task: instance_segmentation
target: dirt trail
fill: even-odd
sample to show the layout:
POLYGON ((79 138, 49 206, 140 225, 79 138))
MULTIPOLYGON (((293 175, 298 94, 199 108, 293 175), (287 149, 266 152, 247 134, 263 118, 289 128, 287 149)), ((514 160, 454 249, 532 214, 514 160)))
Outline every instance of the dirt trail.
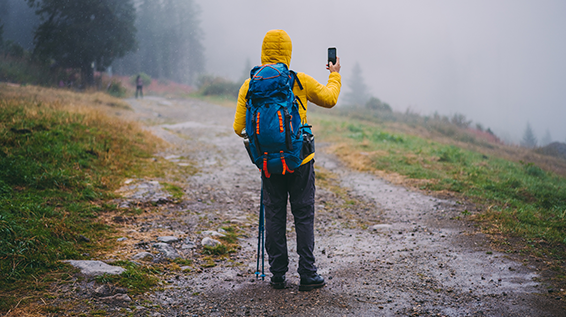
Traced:
MULTIPOLYGON (((199 171, 196 175, 183 177, 186 199, 170 209, 167 217, 162 218, 158 226, 184 232, 198 244, 202 238, 197 232, 216 229, 224 222, 236 223, 245 233, 239 242, 242 248, 227 261, 218 262, 214 268, 203 268, 201 272, 173 273, 165 291, 155 293, 149 298, 155 306, 138 312, 150 316, 290 316, 409 316, 565 316, 561 301, 541 294, 548 292, 540 282, 535 267, 489 249, 488 240, 469 223, 456 219, 464 209, 457 202, 441 200, 392 185, 374 176, 349 170, 330 154, 324 153, 324 144, 317 144, 316 165, 320 174, 337 176, 336 184, 346 189, 348 198, 317 186, 316 219, 316 264, 328 283, 324 288, 309 292, 298 292, 297 260, 292 219, 288 218, 288 231, 291 260, 287 290, 271 290, 267 281, 255 281, 256 224, 259 201, 260 178, 257 169, 249 162, 241 141, 231 130, 234 110, 196 100, 172 100, 149 97, 142 100, 129 100, 135 110, 137 119, 148 124, 152 131, 174 145, 163 157, 179 164, 185 159, 196 163, 199 171)), ((183 254, 188 258, 199 251, 198 247, 183 254)))

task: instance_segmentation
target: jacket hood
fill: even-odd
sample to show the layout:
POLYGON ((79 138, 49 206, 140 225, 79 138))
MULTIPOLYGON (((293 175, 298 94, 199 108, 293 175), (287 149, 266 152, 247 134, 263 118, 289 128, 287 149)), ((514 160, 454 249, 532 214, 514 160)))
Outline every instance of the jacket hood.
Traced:
POLYGON ((292 43, 290 38, 288 34, 283 30, 272 30, 268 31, 264 38, 262 46, 261 63, 266 64, 285 63, 289 68, 291 59, 292 51, 292 43))

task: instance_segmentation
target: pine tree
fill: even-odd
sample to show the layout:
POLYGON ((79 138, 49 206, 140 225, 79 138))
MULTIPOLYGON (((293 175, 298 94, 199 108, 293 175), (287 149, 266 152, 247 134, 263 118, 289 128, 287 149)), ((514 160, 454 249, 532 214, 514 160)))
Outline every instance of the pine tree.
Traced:
POLYGON ((530 125, 530 123, 527 123, 527 124, 523 137, 521 144, 523 146, 529 148, 533 148, 537 146, 537 139, 530 125))
POLYGON ((116 63, 119 73, 130 74, 143 71, 155 78, 165 78, 184 83, 193 83, 198 74, 203 73, 205 61, 202 41, 203 35, 198 18, 200 11, 194 0, 140 0, 136 25, 138 32, 139 49, 136 53, 130 54, 116 63))
POLYGON ((239 80, 239 82, 241 82, 243 83, 246 79, 250 78, 250 73, 252 68, 250 59, 249 56, 246 60, 246 62, 241 76, 239 80))
POLYGON ((350 91, 344 97, 345 101, 348 105, 357 106, 361 106, 365 105, 370 98, 367 87, 363 78, 362 73, 362 69, 357 61, 352 70, 352 75, 348 83, 348 87, 350 91))
POLYGON ((547 129, 544 136, 541 140, 541 146, 545 146, 551 143, 552 143, 552 138, 550 133, 548 129, 547 129))

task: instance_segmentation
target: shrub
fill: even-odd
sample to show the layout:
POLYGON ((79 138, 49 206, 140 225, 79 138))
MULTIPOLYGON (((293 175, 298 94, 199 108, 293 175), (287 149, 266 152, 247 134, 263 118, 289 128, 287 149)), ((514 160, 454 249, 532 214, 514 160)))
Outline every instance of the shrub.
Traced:
POLYGON ((383 102, 379 99, 375 97, 371 97, 366 103, 366 108, 385 112, 392 112, 392 109, 389 104, 383 102))
POLYGON ((240 85, 226 79, 220 77, 216 77, 209 75, 202 75, 197 81, 197 85, 201 94, 207 96, 222 96, 237 97, 239 92, 240 85))
POLYGON ((112 80, 108 85, 107 92, 111 95, 117 97, 124 97, 126 94, 126 88, 123 87, 121 83, 121 82, 112 80))

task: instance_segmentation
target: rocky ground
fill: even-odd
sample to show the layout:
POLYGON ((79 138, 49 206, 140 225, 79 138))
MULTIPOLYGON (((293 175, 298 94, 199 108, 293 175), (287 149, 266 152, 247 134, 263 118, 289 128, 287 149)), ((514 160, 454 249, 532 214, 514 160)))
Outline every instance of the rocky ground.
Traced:
POLYGON ((488 239, 462 216, 476 212, 473 206, 436 198, 389 184, 377 176, 351 171, 325 150, 326 144, 317 144, 316 168, 318 182, 316 204, 316 258, 319 271, 328 281, 324 288, 308 292, 299 292, 292 215, 288 219, 288 235, 291 259, 287 289, 271 290, 266 260, 266 280, 256 280, 257 225, 260 191, 260 174, 247 157, 241 141, 232 131, 233 109, 190 99, 176 100, 148 97, 142 100, 129 100, 135 111, 134 117, 172 145, 167 151, 156 156, 157 160, 167 160, 182 169, 173 179, 144 180, 138 179, 125 180, 118 203, 123 208, 143 208, 144 204, 158 205, 153 211, 111 220, 123 225, 119 249, 102 260, 108 263, 121 258, 150 263, 176 258, 187 260, 162 275, 163 285, 153 292, 129 297, 127 290, 110 288, 86 278, 73 284, 72 290, 90 300, 91 307, 106 311, 106 315, 163 316, 507 316, 566 316, 562 289, 553 289, 551 295, 534 261, 491 250, 488 239), (213 243, 227 226, 237 228, 239 249, 225 258, 203 256, 203 243, 213 243), (182 199, 174 199, 166 189, 166 183, 178 185, 184 192, 182 199), (197 173, 182 172, 186 166, 196 166, 197 173))

